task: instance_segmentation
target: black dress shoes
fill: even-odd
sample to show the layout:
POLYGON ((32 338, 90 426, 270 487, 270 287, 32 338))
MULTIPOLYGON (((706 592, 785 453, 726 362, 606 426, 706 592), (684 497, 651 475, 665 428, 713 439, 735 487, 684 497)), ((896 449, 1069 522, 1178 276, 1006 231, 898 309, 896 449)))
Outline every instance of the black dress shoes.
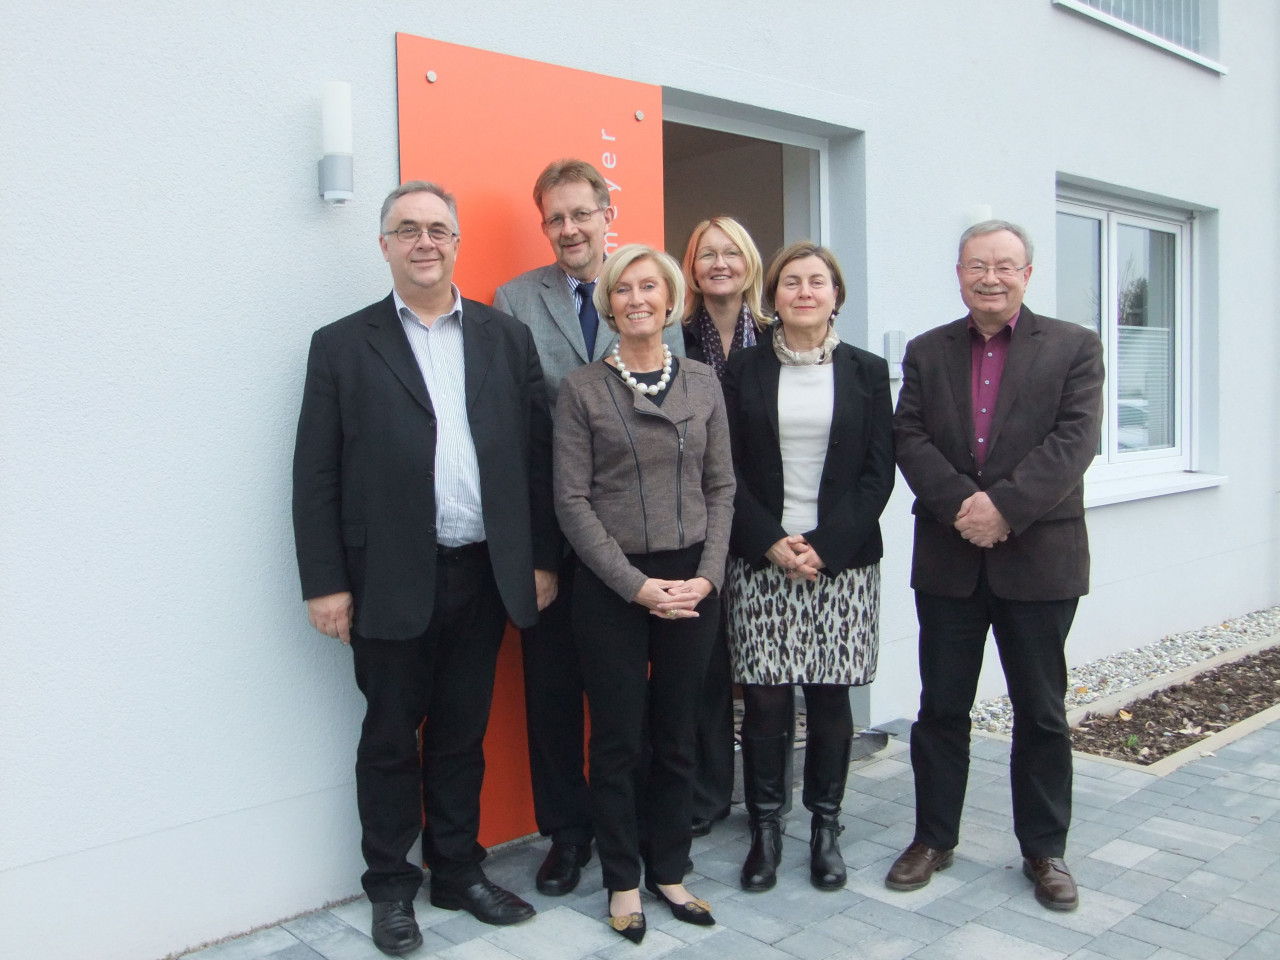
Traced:
POLYGON ((562 896, 574 890, 579 883, 582 867, 588 863, 591 857, 591 843, 582 844, 554 841, 536 875, 536 889, 545 896, 562 896))
POLYGON ((407 954, 422 945, 423 939, 415 918, 411 900, 372 902, 372 938, 377 948, 388 955, 401 956, 407 954))
POLYGON ((726 808, 711 817, 703 817, 695 815, 692 819, 691 830, 693 837, 700 837, 708 835, 711 831, 715 822, 728 818, 730 810, 726 808))
POLYGON ((430 901, 433 906, 451 910, 465 910, 482 922, 494 925, 509 925, 521 922, 534 916, 536 911, 528 902, 491 882, 488 878, 482 877, 479 881, 465 887, 443 884, 433 878, 431 884, 430 901))

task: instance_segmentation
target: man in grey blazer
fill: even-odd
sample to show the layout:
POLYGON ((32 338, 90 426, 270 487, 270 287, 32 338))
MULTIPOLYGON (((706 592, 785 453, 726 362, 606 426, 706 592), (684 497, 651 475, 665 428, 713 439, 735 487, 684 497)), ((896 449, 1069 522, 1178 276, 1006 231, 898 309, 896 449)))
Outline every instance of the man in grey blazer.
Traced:
POLYGON ((1064 645, 1080 597, 1088 591, 1089 557, 1084 515, 1083 475, 1097 451, 1102 411, 1103 361, 1100 338, 1084 327, 1036 315, 1022 304, 1034 250, 1024 229, 1003 221, 984 221, 963 233, 956 270, 968 316, 926 332, 908 345, 895 421, 897 463, 916 497, 912 578, 920 629, 921 706, 910 737, 916 799, 916 836, 885 877, 887 886, 899 890, 917 890, 953 861, 968 772, 970 720, 988 630, 993 631, 1014 712, 1011 770, 1014 829, 1037 900, 1052 910, 1074 910, 1079 896, 1063 857, 1071 812, 1072 762, 1064 702, 1067 678, 1064 645))
MULTIPOLYGON (((532 332, 552 407, 562 378, 582 364, 602 359, 613 347, 617 336, 600 321, 591 298, 613 235, 609 230, 615 215, 606 181, 590 163, 566 158, 547 165, 534 184, 533 199, 556 262, 519 275, 497 289, 493 306, 523 322, 532 332)), ((590 859, 592 832, 584 770, 583 682, 572 637, 569 616, 572 564, 564 562, 556 602, 542 612, 538 624, 522 631, 528 738, 536 823, 543 836, 552 836, 552 847, 537 873, 537 889, 546 896, 565 895, 577 887, 581 869, 590 859)), ((684 355, 680 325, 672 325, 663 334, 674 355, 684 355)))

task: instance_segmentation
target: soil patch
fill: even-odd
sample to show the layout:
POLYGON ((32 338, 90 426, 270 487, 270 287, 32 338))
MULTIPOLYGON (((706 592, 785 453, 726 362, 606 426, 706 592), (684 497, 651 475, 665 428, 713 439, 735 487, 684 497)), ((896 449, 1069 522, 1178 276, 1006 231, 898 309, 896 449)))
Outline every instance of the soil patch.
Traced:
POLYGON ((1071 732, 1074 749, 1143 765, 1158 761, 1280 702, 1280 645, 1218 667, 1182 683, 1175 684, 1132 703, 1112 716, 1089 713, 1071 732))

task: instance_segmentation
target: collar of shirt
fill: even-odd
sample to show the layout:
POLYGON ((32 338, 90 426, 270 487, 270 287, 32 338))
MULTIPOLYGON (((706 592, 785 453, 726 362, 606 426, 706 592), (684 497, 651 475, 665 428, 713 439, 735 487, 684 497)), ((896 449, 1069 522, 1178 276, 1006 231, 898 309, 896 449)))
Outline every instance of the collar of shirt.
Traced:
POLYGON ((576 297, 578 289, 581 286, 585 283, 594 281, 583 281, 565 272, 565 277, 568 284, 571 296, 576 297))
POLYGON ((562 269, 562 271, 568 284, 571 295, 576 298, 578 289, 583 283, 592 282, 598 282, 599 276, 597 276, 588 281, 580 280, 562 269))
MULTIPOLYGON (((1021 313, 1021 307, 1002 329, 992 336, 999 336, 1007 332, 1011 335, 1012 331, 1016 325, 1021 313)), ((971 314, 967 317, 967 329, 972 333, 976 334, 980 337, 984 337, 978 329, 971 314)))
MULTIPOLYGON (((425 327, 427 326, 415 312, 406 304, 397 291, 393 287, 393 301, 399 317, 403 319, 409 319, 425 327)), ((459 288, 451 283, 451 289, 454 298, 452 308, 449 313, 443 314, 435 320, 439 320, 455 315, 460 322, 462 318, 462 300, 459 288)))

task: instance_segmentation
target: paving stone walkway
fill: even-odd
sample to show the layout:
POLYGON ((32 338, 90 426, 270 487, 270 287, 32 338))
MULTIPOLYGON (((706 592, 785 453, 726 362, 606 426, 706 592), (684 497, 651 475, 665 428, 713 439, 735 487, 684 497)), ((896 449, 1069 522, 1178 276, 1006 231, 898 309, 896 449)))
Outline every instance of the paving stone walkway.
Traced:
MULTIPOLYGON (((712 904, 717 926, 704 929, 677 922, 645 894, 649 932, 639 948, 621 939, 604 924, 605 898, 594 858, 576 893, 549 899, 533 890, 533 876, 549 841, 509 846, 486 861, 488 876, 534 903, 539 916, 513 928, 488 927, 467 915, 432 908, 421 893, 415 907, 425 946, 410 957, 449 960, 645 960, 662 957, 672 960, 901 960, 1096 960, 1277 960, 1280 956, 1280 721, 1271 724, 1162 778, 1137 769, 1077 756, 1075 768, 1074 817, 1067 855, 1081 889, 1081 906, 1071 914, 1042 909, 1023 875, 1011 823, 1007 739, 975 735, 966 810, 955 864, 920 891, 899 894, 883 887, 884 872, 912 836, 914 797, 903 722, 897 722, 887 749, 852 765, 845 801, 843 847, 851 878, 846 889, 825 894, 810 887, 807 874, 807 814, 798 806, 789 819, 778 886, 766 894, 747 894, 738 888, 737 875, 749 845, 746 817, 739 807, 707 837, 695 840, 689 888, 712 904)), ((363 899, 189 954, 186 960, 376 960, 383 956, 368 937, 371 909, 363 899)))

